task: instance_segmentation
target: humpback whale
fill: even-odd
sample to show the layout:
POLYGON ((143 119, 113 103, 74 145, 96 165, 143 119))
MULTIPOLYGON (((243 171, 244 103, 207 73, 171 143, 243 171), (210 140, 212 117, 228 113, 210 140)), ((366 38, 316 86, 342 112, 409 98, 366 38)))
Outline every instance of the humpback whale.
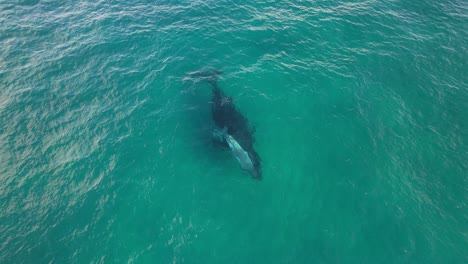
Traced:
POLYGON ((243 169, 248 171, 253 178, 260 179, 262 178, 261 167, 261 161, 259 156, 253 147, 254 141, 254 129, 249 122, 236 108, 231 97, 227 97, 218 85, 217 80, 218 75, 222 72, 216 71, 211 74, 209 81, 212 86, 212 117, 216 126, 219 127, 213 133, 214 137, 228 147, 243 169))

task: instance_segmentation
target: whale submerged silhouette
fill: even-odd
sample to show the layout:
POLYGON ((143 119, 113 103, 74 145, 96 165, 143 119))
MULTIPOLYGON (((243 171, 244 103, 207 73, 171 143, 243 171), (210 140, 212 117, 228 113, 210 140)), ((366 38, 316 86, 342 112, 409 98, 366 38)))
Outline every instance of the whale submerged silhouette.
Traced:
POLYGON ((209 71, 205 70, 192 73, 205 78, 212 84, 212 117, 217 127, 213 133, 214 138, 220 142, 222 142, 224 146, 229 147, 232 153, 243 169, 248 171, 253 178, 260 179, 262 178, 261 166, 261 159, 253 147, 254 141, 254 129, 249 122, 236 108, 231 97, 227 97, 223 91, 219 87, 217 81, 218 76, 222 71, 209 71))

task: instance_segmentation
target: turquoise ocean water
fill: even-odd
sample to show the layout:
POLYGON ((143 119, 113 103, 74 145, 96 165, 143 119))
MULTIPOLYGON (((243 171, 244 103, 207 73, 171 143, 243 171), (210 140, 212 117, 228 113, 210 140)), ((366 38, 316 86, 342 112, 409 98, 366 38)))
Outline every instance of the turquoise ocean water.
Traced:
POLYGON ((0 0, 0 263, 468 263, 468 117, 468 4, 465 0, 269 1, 241 0, 237 1, 125 0, 108 1, 0 0), (251 179, 228 152, 212 144, 211 93, 210 84, 187 74, 208 67, 224 70, 218 83, 255 127, 255 148, 262 159, 263 181, 251 179))

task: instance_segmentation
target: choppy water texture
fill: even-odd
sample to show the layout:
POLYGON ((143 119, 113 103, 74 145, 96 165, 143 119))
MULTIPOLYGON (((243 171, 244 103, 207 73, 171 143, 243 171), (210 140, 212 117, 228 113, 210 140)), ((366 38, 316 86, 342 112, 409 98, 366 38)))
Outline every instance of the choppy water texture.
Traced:
POLYGON ((87 263, 91 262, 182 263, 468 263, 468 176, 468 102, 468 6, 465 0, 309 1, 172 1, 122 0, 112 1, 2 0, 0 6, 0 263, 87 263), (224 71, 219 84, 256 128, 255 148, 263 160, 263 181, 252 180, 229 153, 213 145, 211 138, 210 84, 186 74, 210 66, 224 71))

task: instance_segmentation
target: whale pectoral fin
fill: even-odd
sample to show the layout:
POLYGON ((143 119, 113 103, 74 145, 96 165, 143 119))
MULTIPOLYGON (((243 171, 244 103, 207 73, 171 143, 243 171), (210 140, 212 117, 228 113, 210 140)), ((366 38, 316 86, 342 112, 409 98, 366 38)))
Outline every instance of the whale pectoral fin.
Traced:
POLYGON ((212 139, 215 143, 223 146, 229 148, 228 142, 226 141, 225 136, 227 132, 226 133, 225 129, 221 130, 217 128, 213 131, 212 135, 212 139))
POLYGON ((224 136, 224 132, 218 129, 215 129, 212 133, 212 137, 215 141, 220 142, 221 142, 221 143, 225 141, 224 136))

